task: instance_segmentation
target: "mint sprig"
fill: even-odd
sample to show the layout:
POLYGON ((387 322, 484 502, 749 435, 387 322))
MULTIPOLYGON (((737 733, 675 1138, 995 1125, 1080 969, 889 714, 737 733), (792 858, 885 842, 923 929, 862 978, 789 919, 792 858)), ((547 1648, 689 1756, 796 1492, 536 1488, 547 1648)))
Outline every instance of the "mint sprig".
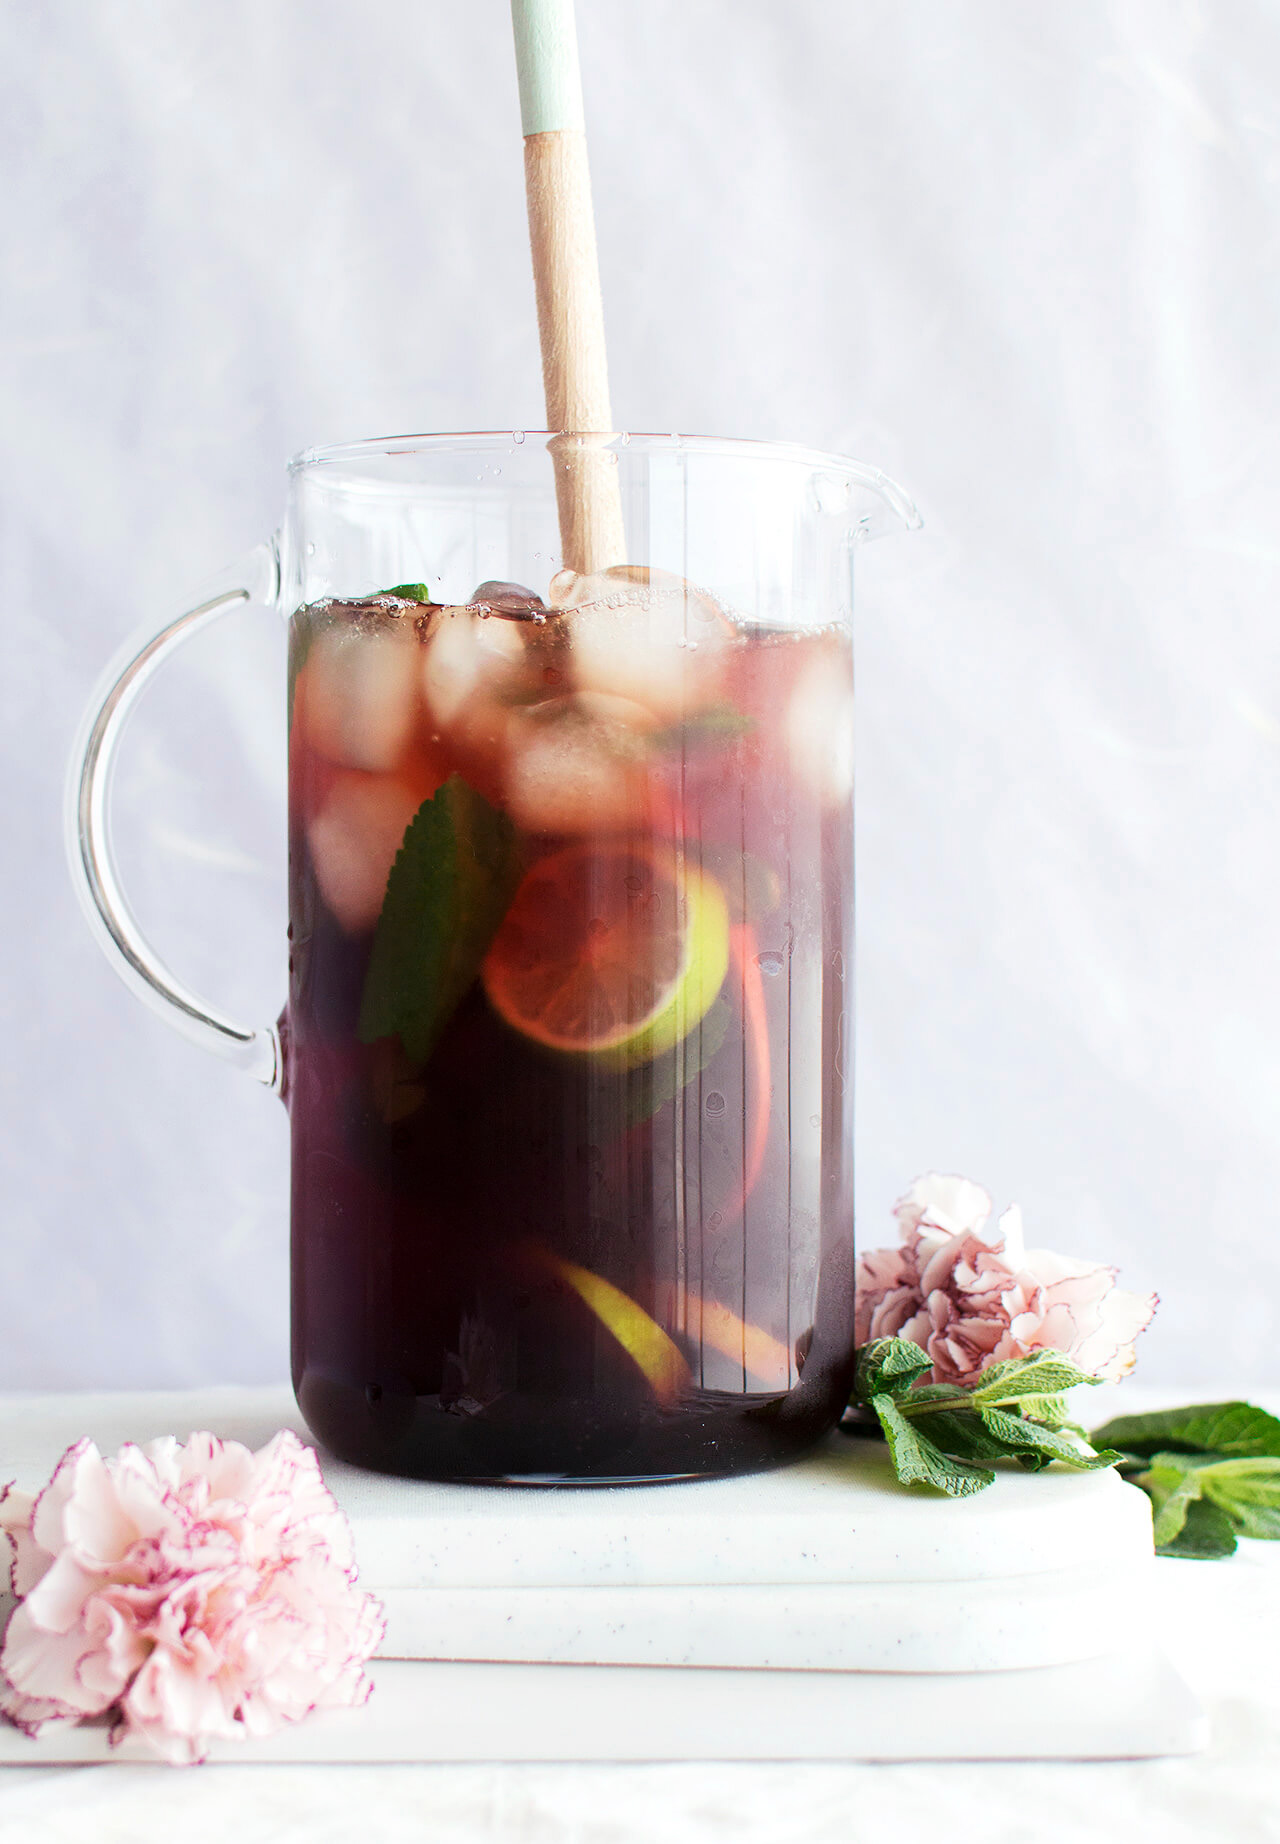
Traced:
POLYGON ((923 1484, 955 1497, 967 1497, 995 1482, 994 1462, 1010 1458, 1029 1471, 1040 1471, 1055 1460, 1084 1471, 1113 1466, 1151 1498, 1156 1552, 1172 1557, 1218 1559, 1235 1553, 1239 1536, 1280 1540, 1280 1419, 1244 1401, 1201 1405, 1113 1419, 1087 1436, 1070 1417, 1063 1394, 1078 1385, 1098 1382, 1052 1350, 990 1366, 974 1385, 926 1384, 919 1380, 932 1368, 928 1354, 909 1341, 889 1337, 859 1348, 850 1407, 865 1418, 873 1414, 886 1441, 896 1475, 904 1485, 923 1484))
POLYGON ((1076 1385, 1096 1382, 1059 1353, 1045 1352, 992 1365, 975 1385, 921 1384, 919 1378, 932 1367, 928 1355, 909 1341, 891 1338, 874 1341, 858 1350, 851 1407, 873 1413, 887 1442, 897 1478, 904 1484, 926 1484, 954 1497, 970 1496, 995 1482, 994 1461, 1011 1458, 1026 1470, 1041 1471, 1055 1460, 1079 1470, 1097 1470, 1117 1464, 1124 1456, 1112 1450, 1095 1450, 1070 1420, 1061 1396, 1076 1385))
POLYGON ((510 822, 455 773, 420 807, 409 825, 391 871, 374 938, 362 999, 357 1035, 364 1044, 397 1036, 412 1065, 425 1063, 446 1023, 475 977, 509 903, 519 872, 514 830, 510 822))
POLYGON ((1109 1440, 1123 1450, 1122 1470, 1152 1501, 1156 1549, 1160 1555, 1221 1559, 1236 1552, 1238 1536, 1280 1539, 1280 1420, 1244 1401, 1207 1404, 1114 1419, 1098 1431, 1096 1438, 1109 1440))

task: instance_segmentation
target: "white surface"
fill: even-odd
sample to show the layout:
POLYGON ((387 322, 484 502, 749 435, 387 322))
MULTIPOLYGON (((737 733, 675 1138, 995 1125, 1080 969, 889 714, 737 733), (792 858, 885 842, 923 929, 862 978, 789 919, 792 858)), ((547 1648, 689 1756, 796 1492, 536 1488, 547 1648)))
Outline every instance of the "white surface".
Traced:
MULTIPOLYGON (((1147 1642, 1152 1540, 1147 1500, 1112 1473, 1002 1471, 987 1491, 960 1502, 895 1486, 883 1446, 834 1433, 809 1457, 776 1472, 658 1487, 520 1488, 468 1487, 384 1478, 324 1457, 325 1477, 351 1522, 362 1583, 387 1601, 387 1658, 963 1672, 1058 1665, 1147 1642)), ((257 1447, 280 1425, 306 1431, 284 1391, 219 1391, 140 1395, 0 1399, 0 1454, 6 1474, 36 1491, 72 1443, 88 1434, 105 1454, 166 1431, 204 1430, 257 1447)))
MULTIPOLYGON (((891 1202, 921 1168, 962 1169, 1025 1207, 1031 1241, 1119 1263, 1128 1283, 1165 1296, 1141 1360, 1151 1379, 1196 1375, 1203 1340, 1229 1327, 1239 1383, 1274 1378, 1280 1243, 1260 1229, 1260 1179, 1280 1153, 1278 897, 1280 375, 1275 217, 1280 176, 1280 27, 1266 0, 1080 0, 1054 7, 1003 0, 584 0, 578 10, 616 412, 625 425, 793 438, 866 455, 913 489, 927 529, 864 554, 859 641, 859 1206, 864 1240, 889 1239, 891 1202)), ((536 425, 540 391, 508 11, 501 1, 383 0, 367 9, 239 0, 208 6, 80 0, 72 7, 9 6, 0 20, 6 186, 0 331, 0 487, 7 636, 0 713, 6 780, 0 944, 9 1068, 0 1135, 6 1290, 0 1385, 58 1388, 274 1380, 286 1353, 285 1115, 165 1031, 118 989, 75 912, 55 833, 64 751, 96 670, 136 620, 160 618, 279 517, 284 457, 305 443, 401 429, 536 425)), ((207 645, 140 716, 120 783, 122 851, 135 907, 177 969, 227 1007, 267 1018, 284 983, 280 636, 249 614, 207 645)))
MULTIPOLYGON (((1140 1648, 1085 1664, 947 1677, 902 1674, 733 1671, 555 1665, 380 1663, 374 1671, 375 1690, 365 1709, 314 1718, 262 1743, 220 1745, 211 1758, 219 1762, 608 1761, 696 1760, 1111 1759, 1196 1752, 1206 1742, 1203 1712, 1163 1657, 1140 1648), (954 1714, 967 1700, 982 1707, 983 1724, 956 1723, 954 1714)), ((49 1763, 113 1760, 104 1729, 72 1726, 33 1743, 11 1729, 0 1728, 0 1767, 37 1757, 49 1763)), ((141 1760, 146 1750, 130 1742, 122 1759, 141 1760)))
MULTIPOLYGON (((771 1582, 968 1580, 1141 1559, 1150 1553, 1150 1524, 1144 1501, 1114 1474, 1051 1469, 1043 1476, 1004 1471, 987 1491, 959 1502, 897 1489, 882 1447, 833 1433, 813 1454, 793 1467, 746 1477, 658 1486, 518 1487, 447 1485, 382 1477, 325 1456, 325 1477, 358 1534, 362 1570, 371 1587, 584 1586, 771 1582)), ((283 1426, 310 1438, 289 1390, 223 1389, 191 1392, 0 1397, 0 1461, 5 1475, 32 1484, 47 1476, 68 1445, 88 1434, 104 1452, 169 1433, 206 1429, 256 1448, 283 1426)))
POLYGON ((384 1658, 888 1673, 969 1673, 1046 1667, 1150 1646, 1151 1558, 1137 1565, 1057 1571, 983 1582, 935 1581, 800 1586, 380 1590, 388 1625, 379 1653, 384 1658))
MULTIPOLYGON (((1159 1628, 1192 1690, 1210 1708, 1210 1749, 1195 1758, 1127 1762, 923 1763, 892 1765, 697 1762, 649 1765, 218 1766, 190 1774, 141 1766, 7 1769, 0 1777, 0 1844, 166 1844, 175 1836, 199 1844, 346 1844, 352 1836, 375 1837, 382 1844, 623 1844, 773 1843, 802 1837, 806 1844, 869 1844, 889 1836, 903 1844, 980 1844, 1246 1844, 1276 1838, 1280 1793, 1280 1679, 1280 1544, 1244 1543, 1237 1559, 1222 1565, 1160 1561, 1155 1566, 1159 1628)), ((980 1737, 995 1731, 985 1703, 952 1696, 947 1715, 957 1730, 980 1737)), ((1162 1406, 1157 1393, 1129 1385, 1098 1404, 1100 1411, 1162 1406)), ((1187 1392, 1197 1400, 1218 1400, 1232 1392, 1216 1384, 1187 1392)), ((481 1727, 486 1713, 478 1706, 465 1713, 481 1727)))

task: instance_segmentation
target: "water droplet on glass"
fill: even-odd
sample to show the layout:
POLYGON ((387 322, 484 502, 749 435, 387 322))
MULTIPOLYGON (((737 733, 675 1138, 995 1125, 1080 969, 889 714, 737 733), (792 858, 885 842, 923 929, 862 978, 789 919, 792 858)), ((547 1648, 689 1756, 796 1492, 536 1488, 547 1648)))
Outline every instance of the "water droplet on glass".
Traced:
POLYGON ((762 972, 768 976, 776 976, 781 972, 785 964, 785 957, 782 952, 767 949, 756 956, 756 961, 762 972))
POLYGON ((709 1117, 718 1117, 724 1114, 726 1107, 725 1095, 718 1091, 710 1091, 705 1098, 704 1105, 705 1111, 709 1117))
POLYGON ((820 1116, 816 1114, 809 1116, 809 1125, 815 1129, 821 1126, 820 1116))
POLYGON ((708 1226, 713 1229, 719 1228, 723 1220, 721 1213, 717 1211, 712 1213, 708 1220, 708 1226))
POLYGON ((525 432, 522 430, 512 431, 512 440, 515 445, 523 445, 526 439, 525 432))
POLYGON ((314 542, 308 542, 306 546, 306 553, 308 557, 314 556, 316 551, 316 547, 314 542))

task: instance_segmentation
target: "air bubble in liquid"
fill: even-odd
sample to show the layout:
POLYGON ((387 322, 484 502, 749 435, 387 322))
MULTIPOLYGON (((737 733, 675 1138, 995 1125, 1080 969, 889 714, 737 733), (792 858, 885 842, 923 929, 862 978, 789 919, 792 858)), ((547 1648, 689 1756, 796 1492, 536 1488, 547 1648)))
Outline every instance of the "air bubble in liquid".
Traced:
POLYGON ((785 964, 785 956, 780 951, 766 950, 756 955, 756 963, 766 976, 776 976, 781 972, 785 964))
POLYGON ((705 1112, 711 1117, 715 1118, 724 1114, 726 1107, 725 1095, 718 1091, 712 1091, 707 1094, 704 1104, 705 1112))

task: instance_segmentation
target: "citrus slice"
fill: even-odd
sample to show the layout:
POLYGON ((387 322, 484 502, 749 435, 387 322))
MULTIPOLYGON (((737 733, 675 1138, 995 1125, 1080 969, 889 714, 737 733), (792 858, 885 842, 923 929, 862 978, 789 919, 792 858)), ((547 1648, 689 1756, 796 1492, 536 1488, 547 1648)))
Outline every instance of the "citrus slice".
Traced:
POLYGON ((688 1364, 671 1338, 630 1296, 602 1277, 563 1258, 548 1255, 550 1266, 578 1295, 639 1367, 661 1403, 669 1405, 688 1389, 691 1379, 688 1364))
POLYGON ((649 1061, 681 1042, 707 1012, 725 980, 729 958, 729 918, 723 893, 713 878, 667 850, 636 841, 568 847, 537 862, 520 885, 483 965, 483 982, 491 1005, 513 1029, 552 1050, 605 1057, 628 1069, 649 1061))

